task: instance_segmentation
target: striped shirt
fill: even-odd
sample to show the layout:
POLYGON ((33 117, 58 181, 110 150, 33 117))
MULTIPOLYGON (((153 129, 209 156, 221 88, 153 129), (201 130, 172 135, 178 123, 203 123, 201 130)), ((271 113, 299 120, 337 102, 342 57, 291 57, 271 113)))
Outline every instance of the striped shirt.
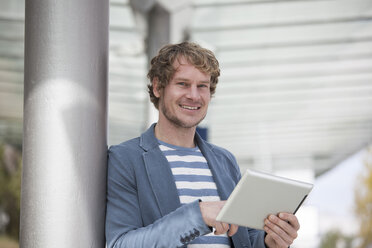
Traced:
MULTIPOLYGON (((211 171, 209 168, 206 160, 198 147, 194 148, 188 148, 171 145, 159 140, 159 147, 168 161, 174 177, 180 200, 182 205, 198 200, 207 201, 219 201, 220 199, 211 171)), ((212 233, 199 237, 192 241, 187 247, 190 248, 227 248, 231 247, 231 242, 226 234, 220 235, 215 235, 212 233)))

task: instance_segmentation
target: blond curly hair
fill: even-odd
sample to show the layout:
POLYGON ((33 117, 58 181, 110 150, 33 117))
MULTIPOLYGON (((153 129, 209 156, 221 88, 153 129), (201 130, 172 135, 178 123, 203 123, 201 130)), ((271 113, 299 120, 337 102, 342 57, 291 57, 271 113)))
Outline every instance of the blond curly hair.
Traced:
POLYGON ((150 61, 150 68, 147 76, 151 82, 148 85, 148 91, 151 101, 158 110, 159 100, 154 94, 153 90, 153 81, 156 77, 158 81, 158 89, 159 91, 166 87, 172 78, 177 69, 172 66, 175 61, 181 57, 185 58, 187 61, 201 71, 211 75, 210 88, 211 97, 215 92, 220 74, 219 63, 212 51, 208 50, 193 42, 184 42, 177 44, 170 44, 161 48, 156 56, 150 61))

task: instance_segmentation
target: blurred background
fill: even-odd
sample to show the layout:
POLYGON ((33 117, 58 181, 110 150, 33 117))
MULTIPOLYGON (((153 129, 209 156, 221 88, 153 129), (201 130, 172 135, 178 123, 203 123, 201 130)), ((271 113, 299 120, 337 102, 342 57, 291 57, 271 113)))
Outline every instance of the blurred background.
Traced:
MULTIPOLYGON (((208 141, 228 149, 235 155, 243 172, 248 167, 296 179, 314 183, 314 188, 308 200, 298 213, 302 228, 293 247, 372 247, 372 152, 370 146, 372 139, 372 0, 242 0, 144 1, 110 0, 110 8, 108 145, 115 144, 137 136, 156 120, 156 112, 150 104, 146 92, 148 59, 156 52, 158 44, 187 40, 196 42, 212 50, 220 61, 221 75, 215 96, 212 100, 207 118, 201 123, 200 128, 206 132, 208 141)), ((24 0, 0 0, 0 248, 18 247, 20 186, 22 153, 23 84, 24 58, 24 0)))

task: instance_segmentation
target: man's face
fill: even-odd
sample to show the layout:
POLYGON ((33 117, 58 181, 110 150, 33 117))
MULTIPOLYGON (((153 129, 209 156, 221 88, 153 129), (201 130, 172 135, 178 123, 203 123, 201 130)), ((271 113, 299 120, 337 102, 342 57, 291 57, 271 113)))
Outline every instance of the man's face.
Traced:
POLYGON ((202 121, 206 117, 209 102, 211 97, 210 92, 210 74, 202 72, 187 62, 187 60, 182 57, 175 61, 173 65, 176 71, 173 77, 165 88, 158 92, 156 85, 154 85, 154 94, 158 97, 160 97, 159 106, 159 121, 166 122, 177 127, 188 128, 194 127, 202 121))

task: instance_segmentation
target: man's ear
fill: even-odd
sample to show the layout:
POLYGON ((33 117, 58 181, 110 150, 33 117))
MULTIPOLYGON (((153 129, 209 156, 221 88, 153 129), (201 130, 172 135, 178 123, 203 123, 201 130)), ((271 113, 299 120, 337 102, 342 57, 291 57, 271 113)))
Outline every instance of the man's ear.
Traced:
POLYGON ((153 91, 154 95, 158 98, 160 98, 160 92, 158 88, 159 84, 159 81, 157 77, 155 77, 152 82, 153 87, 153 91))

